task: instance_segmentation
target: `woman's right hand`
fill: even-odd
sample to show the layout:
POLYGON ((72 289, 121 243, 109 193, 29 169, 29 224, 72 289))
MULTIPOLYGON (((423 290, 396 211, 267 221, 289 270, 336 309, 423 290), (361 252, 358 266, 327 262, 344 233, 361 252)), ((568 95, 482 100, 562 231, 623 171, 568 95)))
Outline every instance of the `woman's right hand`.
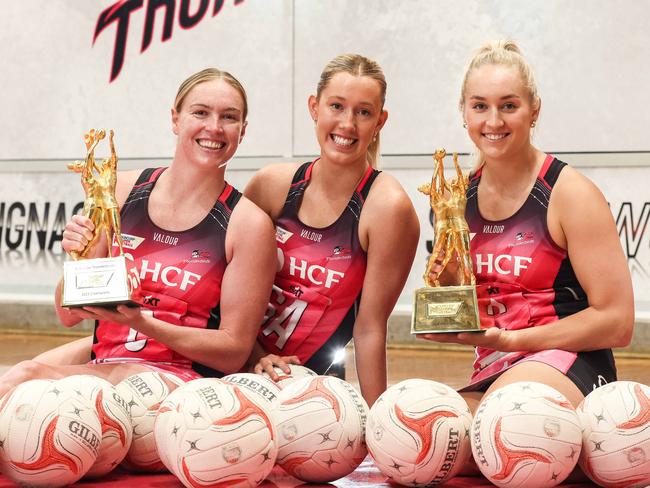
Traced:
POLYGON ((66 253, 76 252, 80 253, 84 251, 89 242, 93 239, 93 232, 95 228, 92 220, 82 215, 78 214, 73 216, 71 220, 66 223, 63 234, 62 247, 66 253))
POLYGON ((459 257, 457 251, 453 250, 452 255, 447 264, 443 269, 442 264, 445 258, 445 250, 442 249, 438 257, 432 265, 431 267, 431 271, 428 276, 429 282, 433 283, 437 279, 439 280, 440 286, 455 286, 459 285, 459 279, 458 275, 459 265, 459 257))
POLYGON ((287 374, 290 374, 291 370, 289 365, 292 364, 300 365, 301 363, 297 356, 280 356, 273 354, 268 354, 260 359, 253 369, 256 374, 261 374, 265 372, 269 375, 274 382, 278 381, 280 377, 274 369, 274 367, 277 367, 287 374))

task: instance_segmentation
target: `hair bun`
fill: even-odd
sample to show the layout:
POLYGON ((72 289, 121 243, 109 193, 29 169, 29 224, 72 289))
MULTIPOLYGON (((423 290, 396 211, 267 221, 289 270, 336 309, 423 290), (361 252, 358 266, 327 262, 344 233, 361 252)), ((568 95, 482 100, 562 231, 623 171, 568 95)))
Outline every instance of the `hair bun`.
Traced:
POLYGON ((503 39, 499 40, 494 40, 486 42, 479 50, 477 54, 483 54, 501 51, 507 51, 516 53, 521 55, 521 51, 519 47, 515 41, 508 39, 503 39))

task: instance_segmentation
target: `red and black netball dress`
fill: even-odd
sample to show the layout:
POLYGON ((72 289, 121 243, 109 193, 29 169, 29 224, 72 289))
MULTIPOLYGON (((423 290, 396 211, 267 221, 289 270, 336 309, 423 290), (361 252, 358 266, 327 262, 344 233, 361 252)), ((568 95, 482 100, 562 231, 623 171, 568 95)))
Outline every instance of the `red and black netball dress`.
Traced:
POLYGON ((379 171, 369 167, 354 192, 344 211, 335 222, 325 228, 316 228, 303 224, 297 216, 304 192, 309 184, 313 168, 317 161, 303 164, 295 174, 282 211, 276 222, 276 236, 281 264, 281 269, 276 275, 268 312, 258 335, 258 341, 267 352, 280 355, 297 355, 303 364, 320 374, 325 373, 332 364, 336 352, 347 344, 351 338, 366 268, 366 254, 359 241, 358 232, 359 217, 371 186, 379 171))
MULTIPOLYGON (((548 154, 526 202, 516 213, 505 220, 491 221, 484 219, 479 212, 477 191, 481 176, 481 168, 472 176, 467 193, 466 219, 470 227, 472 257, 477 283, 480 319, 483 328, 494 327, 511 330, 543 326, 589 307, 587 297, 576 277, 567 253, 552 240, 547 225, 547 210, 554 184, 566 164, 548 154)), ((549 364, 568 376, 585 394, 601 384, 617 379, 611 349, 577 353, 558 350, 535 352, 503 352, 477 347, 471 384, 478 389, 486 388, 501 373, 519 361, 533 360, 549 364)))
MULTIPOLYGON (((143 170, 120 212, 123 243, 129 274, 139 279, 143 306, 159 319, 177 326, 218 329, 220 324, 220 294, 222 278, 226 267, 225 246, 226 231, 232 211, 242 194, 226 183, 223 191, 206 217, 193 228, 179 232, 169 231, 156 226, 149 217, 148 208, 149 197, 158 178, 165 168, 143 170)), ((96 322, 92 357, 96 362, 111 361, 147 361, 173 369, 191 370, 205 376, 214 376, 220 373, 198 364, 172 350, 154 339, 144 336, 126 325, 101 320, 96 322)), ((112 249, 117 248, 115 241, 112 249)))

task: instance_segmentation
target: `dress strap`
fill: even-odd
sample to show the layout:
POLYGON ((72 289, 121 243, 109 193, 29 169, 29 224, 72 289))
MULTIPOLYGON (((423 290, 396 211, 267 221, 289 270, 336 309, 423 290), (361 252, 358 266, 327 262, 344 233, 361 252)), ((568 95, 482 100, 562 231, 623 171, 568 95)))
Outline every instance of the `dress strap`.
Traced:
POLYGON ((372 185, 377 176, 382 172, 369 166, 366 171, 355 191, 361 196, 364 201, 366 199, 372 185))

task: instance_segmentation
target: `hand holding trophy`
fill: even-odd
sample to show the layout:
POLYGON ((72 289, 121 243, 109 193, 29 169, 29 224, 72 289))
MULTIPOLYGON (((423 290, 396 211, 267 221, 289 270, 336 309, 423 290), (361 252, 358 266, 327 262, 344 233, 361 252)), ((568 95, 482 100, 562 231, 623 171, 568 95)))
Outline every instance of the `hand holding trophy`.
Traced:
POLYGON ((465 212, 468 181, 459 168, 457 154, 453 154, 457 177, 450 184, 445 180, 443 160, 446 154, 445 149, 439 149, 434 153, 435 167, 431 182, 422 186, 417 189, 430 196, 430 205, 435 217, 435 237, 434 246, 428 261, 424 276, 426 287, 416 290, 413 311, 411 333, 481 332, 480 328, 475 283, 470 252, 469 228, 464 216, 465 212), (440 279, 443 275, 453 286, 440 286, 440 279))
POLYGON ((96 164, 94 152, 99 142, 105 138, 106 131, 91 129, 84 137, 87 153, 85 160, 67 164, 68 169, 81 174, 81 183, 85 193, 84 207, 81 214, 91 220, 94 226, 93 235, 82 251, 70 251, 73 261, 65 262, 61 302, 64 307, 101 306, 113 306, 119 304, 134 304, 131 299, 131 284, 128 278, 125 259, 123 252, 119 216, 119 208, 115 195, 115 188, 117 177, 117 158, 113 140, 114 131, 109 132, 111 156, 102 160, 100 166, 96 164), (105 236, 108 250, 107 256, 95 256, 97 248, 102 236, 105 236), (112 234, 115 238, 119 251, 119 256, 111 257, 112 234))

